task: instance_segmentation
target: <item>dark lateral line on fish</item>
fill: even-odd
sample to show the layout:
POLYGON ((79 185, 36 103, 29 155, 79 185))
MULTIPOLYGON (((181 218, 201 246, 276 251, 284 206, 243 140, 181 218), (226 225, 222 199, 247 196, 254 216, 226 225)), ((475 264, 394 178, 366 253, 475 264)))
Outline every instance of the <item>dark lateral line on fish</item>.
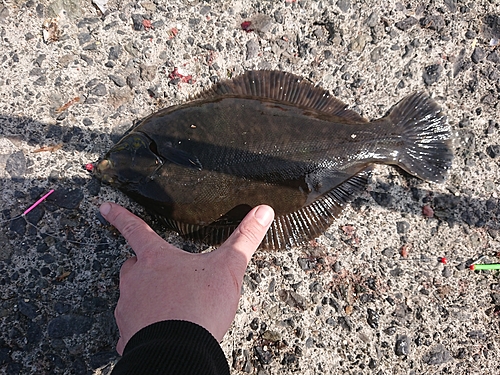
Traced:
MULTIPOLYGON (((318 163, 296 161, 269 155, 265 153, 258 153, 225 146, 214 145, 203 142, 195 141, 187 139, 173 140, 166 139, 165 142, 169 142, 172 146, 173 152, 178 151, 188 156, 189 164, 171 160, 168 156, 162 155, 157 149, 157 153, 152 150, 163 162, 170 162, 190 168, 197 168, 197 163, 192 161, 199 158, 183 150, 179 150, 174 147, 176 143, 180 143, 189 144, 189 148, 195 150, 204 149, 204 154, 213 155, 232 155, 226 160, 237 160, 237 163, 218 164, 217 161, 210 163, 204 161, 201 169, 235 176, 244 179, 252 180, 276 184, 281 180, 284 185, 288 185, 290 180, 296 180, 303 176, 304 173, 309 174, 324 170, 326 174, 330 168, 327 160, 326 164, 318 163), (269 166, 278 165, 279 167, 268 171, 262 170, 262 165, 269 166), (288 173, 287 180, 283 181, 283 173, 288 173), (254 162, 256 165, 255 171, 249 168, 254 162)), ((364 163, 359 163, 359 170, 361 170, 371 163, 383 163, 384 160, 368 160, 364 163)), ((350 166, 345 159, 341 162, 347 171, 351 165, 356 165, 359 159, 353 158, 350 166)), ((312 144, 308 151, 319 152, 325 149, 317 148, 312 144)), ((385 160, 387 164, 396 165, 395 161, 389 160, 385 160)), ((151 140, 151 137, 142 132, 139 132, 144 135, 151 140)), ((355 143, 358 141, 352 138, 351 143, 355 143)), ((323 163, 329 158, 325 157, 323 163)), ((333 164, 333 157, 330 163, 333 164)))

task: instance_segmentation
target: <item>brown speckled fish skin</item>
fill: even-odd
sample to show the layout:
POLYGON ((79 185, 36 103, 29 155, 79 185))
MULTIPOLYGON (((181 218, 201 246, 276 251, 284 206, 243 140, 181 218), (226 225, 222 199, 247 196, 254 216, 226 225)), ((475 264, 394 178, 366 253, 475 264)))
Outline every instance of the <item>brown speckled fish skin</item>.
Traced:
POLYGON ((111 149, 95 166, 96 176, 118 188, 143 205, 154 214, 163 218, 170 227, 184 235, 211 244, 217 244, 227 238, 248 211, 258 204, 268 204, 275 209, 276 219, 262 244, 263 248, 281 248, 302 243, 322 233, 331 223, 354 194, 365 187, 372 164, 380 163, 397 165, 419 178, 442 183, 451 164, 452 154, 449 146, 450 132, 446 119, 435 102, 422 93, 413 94, 402 100, 385 118, 369 122, 321 89, 291 74, 273 71, 251 71, 230 81, 220 83, 190 102, 162 110, 146 118, 111 149))

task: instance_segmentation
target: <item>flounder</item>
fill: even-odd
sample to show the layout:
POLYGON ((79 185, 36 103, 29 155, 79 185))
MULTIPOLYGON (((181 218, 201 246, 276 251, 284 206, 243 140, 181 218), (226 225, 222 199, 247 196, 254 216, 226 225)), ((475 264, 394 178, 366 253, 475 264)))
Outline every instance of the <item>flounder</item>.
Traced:
POLYGON ((266 204, 274 208, 276 217, 260 247, 276 249, 300 244, 317 236, 327 229, 352 197, 366 186, 370 171, 374 163, 397 165, 417 178, 433 182, 443 182, 453 158, 450 146, 450 130, 446 117, 436 103, 424 93, 415 93, 405 98, 385 117, 369 122, 326 91, 293 74, 276 71, 250 71, 231 80, 219 83, 187 103, 166 108, 147 117, 131 130, 94 165, 94 173, 99 179, 116 187, 145 207, 154 215, 162 218, 170 228, 189 238, 216 245, 226 239, 250 210, 257 205, 266 204))

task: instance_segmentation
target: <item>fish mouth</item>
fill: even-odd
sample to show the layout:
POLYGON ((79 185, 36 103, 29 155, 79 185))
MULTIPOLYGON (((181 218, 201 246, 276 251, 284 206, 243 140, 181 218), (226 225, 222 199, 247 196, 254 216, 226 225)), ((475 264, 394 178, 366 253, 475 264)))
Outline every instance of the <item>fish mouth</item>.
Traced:
POLYGON ((112 184, 115 180, 111 175, 113 164, 110 159, 102 159, 96 163, 95 174, 98 178, 99 178, 104 182, 110 184, 112 184))
POLYGON ((88 163, 84 165, 85 169, 94 176, 106 183, 113 184, 114 180, 108 172, 112 169, 113 166, 111 161, 108 159, 102 159, 98 161, 93 163, 88 163))

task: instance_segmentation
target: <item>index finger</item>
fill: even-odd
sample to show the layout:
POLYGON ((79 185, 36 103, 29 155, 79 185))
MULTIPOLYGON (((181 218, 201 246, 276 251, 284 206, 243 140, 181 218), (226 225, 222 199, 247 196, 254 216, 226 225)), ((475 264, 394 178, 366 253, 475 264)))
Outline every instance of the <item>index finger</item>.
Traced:
POLYGON ((147 252, 158 248, 173 247, 167 243, 141 219, 126 209, 116 204, 107 202, 101 205, 100 210, 101 213, 107 221, 111 224, 122 234, 134 251, 139 260, 147 252))

